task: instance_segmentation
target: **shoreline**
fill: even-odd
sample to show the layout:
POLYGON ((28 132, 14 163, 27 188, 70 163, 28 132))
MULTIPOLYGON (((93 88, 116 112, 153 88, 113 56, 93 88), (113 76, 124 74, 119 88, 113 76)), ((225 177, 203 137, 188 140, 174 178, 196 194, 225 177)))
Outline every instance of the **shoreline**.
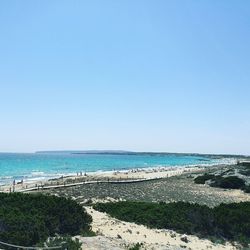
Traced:
POLYGON ((27 192, 46 189, 60 188, 66 187, 77 186, 86 184, 99 183, 128 183, 160 179, 167 178, 172 176, 181 175, 184 173, 190 173, 203 171, 210 168, 217 167, 221 167, 229 165, 232 165, 236 163, 236 159, 230 159, 230 161, 221 163, 205 164, 196 165, 174 166, 166 166, 156 167, 140 168, 125 170, 102 171, 92 172, 81 172, 64 176, 59 176, 55 178, 35 180, 36 181, 21 181, 10 184, 5 184, 0 187, 0 192, 27 192))
POLYGON ((77 237, 83 244, 83 248, 94 249, 103 249, 103 244, 108 249, 125 249, 138 243, 143 243, 142 249, 157 249, 162 250, 167 248, 178 250, 186 248, 194 250, 207 249, 219 250, 228 249, 232 250, 239 249, 237 243, 225 241, 224 243, 208 238, 200 238, 191 234, 182 234, 170 229, 162 229, 148 228, 142 225, 117 219, 105 213, 93 209, 93 204, 109 202, 123 201, 146 202, 163 202, 167 203, 180 202, 187 202, 201 205, 205 205, 212 208, 218 206, 222 203, 234 203, 250 201, 250 195, 240 190, 215 188, 208 185, 198 184, 194 183, 194 178, 201 174, 209 172, 224 172, 231 168, 235 168, 235 164, 230 166, 226 165, 223 166, 217 165, 210 167, 197 169, 195 168, 181 174, 176 173, 170 178, 164 178, 152 181, 144 181, 136 183, 127 184, 123 183, 117 184, 112 184, 104 183, 64 188, 60 189, 42 190, 40 192, 46 194, 72 199, 83 206, 92 217, 93 221, 91 225, 93 230, 98 235, 93 238, 77 237))
MULTIPOLYGON (((222 244, 208 238, 200 238, 191 234, 182 234, 170 229, 162 229, 148 228, 145 226, 116 219, 106 214, 93 209, 93 204, 100 202, 112 202, 129 200, 147 202, 176 202, 180 201, 184 202, 195 203, 212 207, 217 206, 222 203, 228 203, 246 201, 250 201, 250 196, 241 190, 221 189, 204 185, 195 184, 193 180, 198 175, 211 171, 224 172, 229 168, 234 168, 237 166, 230 164, 217 164, 210 166, 183 166, 185 167, 135 169, 128 171, 116 171, 98 172, 91 175, 83 176, 69 176, 51 181, 57 185, 53 186, 48 185, 40 189, 24 190, 26 192, 42 193, 46 195, 53 195, 68 198, 74 200, 79 204, 83 206, 93 219, 91 226, 97 236, 93 237, 74 236, 82 242, 82 249, 86 248, 91 249, 103 249, 104 244, 109 249, 125 250, 139 242, 143 244, 141 249, 148 249, 152 250, 157 249, 162 250, 167 248, 178 250, 186 248, 194 250, 207 249, 219 250, 228 249, 232 250, 239 249, 237 244, 227 241, 222 244), (60 185, 66 182, 70 182, 65 185, 60 185)), ((16 191, 21 193, 21 189, 16 191)))
MULTIPOLYGON (((162 202, 184 201, 186 202, 197 203, 211 207, 216 206, 221 203, 225 203, 236 202, 250 199, 250 196, 242 190, 230 189, 223 189, 209 186, 208 184, 197 184, 194 182, 194 178, 205 173, 216 173, 218 174, 228 172, 229 169, 235 169, 236 165, 218 165, 204 168, 185 169, 179 170, 156 172, 154 177, 152 173, 138 173, 144 177, 144 179, 138 179, 138 181, 130 175, 122 174, 122 178, 120 180, 119 175, 114 175, 110 178, 103 176, 99 178, 91 179, 89 176, 88 182, 82 178, 83 182, 78 185, 74 183, 74 178, 68 186, 60 185, 62 186, 45 187, 33 192, 38 192, 61 196, 74 199, 81 204, 89 204, 93 202, 106 200, 107 197, 116 200, 130 200, 137 201, 162 202)), ((80 179, 76 179, 78 182, 80 179)))
POLYGON ((187 167, 204 167, 216 165, 227 164, 234 164, 238 158, 232 158, 210 159, 212 161, 198 163, 175 164, 171 165, 162 163, 156 164, 146 164, 146 163, 136 166, 127 166, 123 167, 119 166, 117 168, 114 166, 104 167, 109 169, 107 170, 102 170, 102 167, 93 171, 89 166, 86 170, 84 166, 74 169, 74 166, 70 167, 67 171, 62 171, 59 167, 59 171, 51 171, 54 169, 36 169, 36 167, 32 170, 25 170, 25 164, 22 171, 14 174, 7 173, 4 175, 0 176, 0 188, 4 186, 12 186, 14 180, 16 183, 24 181, 28 185, 35 183, 45 182, 50 181, 54 179, 60 179, 61 177, 65 178, 77 176, 77 171, 79 175, 83 175, 83 173, 89 175, 105 175, 108 173, 119 172, 119 173, 132 171, 135 170, 139 171, 144 170, 148 170, 166 168, 179 168, 179 169, 187 167))

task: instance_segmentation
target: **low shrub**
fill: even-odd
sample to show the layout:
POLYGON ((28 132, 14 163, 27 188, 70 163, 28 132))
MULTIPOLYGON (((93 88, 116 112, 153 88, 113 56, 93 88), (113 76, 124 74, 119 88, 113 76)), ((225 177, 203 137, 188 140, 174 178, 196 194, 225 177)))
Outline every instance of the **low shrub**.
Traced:
POLYGON ((241 189, 245 187, 245 181, 242 179, 236 176, 230 176, 226 177, 216 176, 216 177, 212 179, 212 181, 210 185, 213 187, 218 187, 228 189, 241 189))
POLYGON ((110 203, 99 203, 94 206, 94 208, 102 212, 106 212, 112 216, 121 220, 142 224, 151 228, 168 229, 174 230, 180 233, 195 234, 202 237, 214 237, 223 240, 225 239, 230 240, 234 240, 243 243, 250 242, 250 202, 246 202, 227 204, 222 204, 216 208, 211 208, 197 204, 193 204, 181 202, 171 203, 161 203, 133 202, 125 201, 124 202, 110 203))
POLYGON ((236 176, 230 176, 224 177, 220 175, 218 175, 204 174, 204 175, 196 177, 193 181, 197 184, 205 184, 206 181, 209 180, 211 181, 209 185, 212 187, 215 187, 227 189, 241 189, 245 191, 245 192, 249 192, 248 189, 249 191, 248 187, 245 186, 245 181, 242 179, 236 176))
POLYGON ((48 237, 57 235, 76 235, 81 233, 90 231, 90 224, 92 220, 91 216, 86 213, 85 209, 76 202, 72 200, 60 197, 52 196, 47 196, 40 194, 30 194, 14 193, 8 194, 0 193, 0 239, 5 242, 17 245, 32 246, 40 242, 45 241, 48 237))
POLYGON ((244 170, 240 170, 239 173, 246 176, 250 176, 250 169, 242 169, 244 170))
MULTIPOLYGON (((62 249, 79 250, 81 250, 82 243, 77 238, 75 239, 71 239, 73 238, 68 236, 66 237, 62 237, 58 236, 56 237, 50 238, 46 241, 46 247, 49 247, 62 246, 62 249)), ((37 244, 37 247, 44 247, 45 245, 43 242, 39 244, 37 244)))
POLYGON ((240 162, 239 165, 245 167, 245 168, 249 168, 250 170, 250 162, 240 162))
POLYGON ((209 174, 205 173, 204 175, 199 176, 194 179, 194 182, 197 184, 205 184, 206 181, 214 178, 214 175, 209 174))
POLYGON ((245 185, 245 187, 243 189, 245 193, 250 193, 250 185, 245 185))
POLYGON ((129 250, 140 250, 143 245, 142 243, 136 243, 136 244, 128 249, 129 250))

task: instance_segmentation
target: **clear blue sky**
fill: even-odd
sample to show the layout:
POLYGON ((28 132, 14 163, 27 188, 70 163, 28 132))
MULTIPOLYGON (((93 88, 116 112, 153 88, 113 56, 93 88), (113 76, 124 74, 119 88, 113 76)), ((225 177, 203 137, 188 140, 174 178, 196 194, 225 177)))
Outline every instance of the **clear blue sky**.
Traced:
POLYGON ((26 152, 39 150, 72 149, 118 149, 146 151, 225 153, 250 154, 250 1, 245 0, 197 1, 159 1, 134 0, 118 1, 114 0, 68 1, 59 0, 27 1, 0 1, 0 151, 26 152))

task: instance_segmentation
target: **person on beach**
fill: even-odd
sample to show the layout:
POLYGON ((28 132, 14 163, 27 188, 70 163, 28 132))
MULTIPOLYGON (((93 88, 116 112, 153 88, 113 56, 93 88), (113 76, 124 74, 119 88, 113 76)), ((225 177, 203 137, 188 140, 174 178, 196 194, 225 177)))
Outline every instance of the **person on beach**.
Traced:
POLYGON ((13 192, 15 192, 15 188, 16 182, 14 178, 13 183, 13 192))

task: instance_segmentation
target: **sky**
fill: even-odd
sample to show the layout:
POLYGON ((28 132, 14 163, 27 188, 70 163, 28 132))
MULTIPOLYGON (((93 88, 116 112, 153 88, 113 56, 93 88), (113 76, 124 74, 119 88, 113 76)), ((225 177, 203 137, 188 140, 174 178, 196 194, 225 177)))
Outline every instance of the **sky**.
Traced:
POLYGON ((63 0, 23 1, 0 1, 0 152, 33 152, 39 150, 65 150, 110 149, 144 151, 244 154, 250 155, 250 1, 224 0, 217 1, 137 0, 118 1, 114 0, 68 1, 63 0))

